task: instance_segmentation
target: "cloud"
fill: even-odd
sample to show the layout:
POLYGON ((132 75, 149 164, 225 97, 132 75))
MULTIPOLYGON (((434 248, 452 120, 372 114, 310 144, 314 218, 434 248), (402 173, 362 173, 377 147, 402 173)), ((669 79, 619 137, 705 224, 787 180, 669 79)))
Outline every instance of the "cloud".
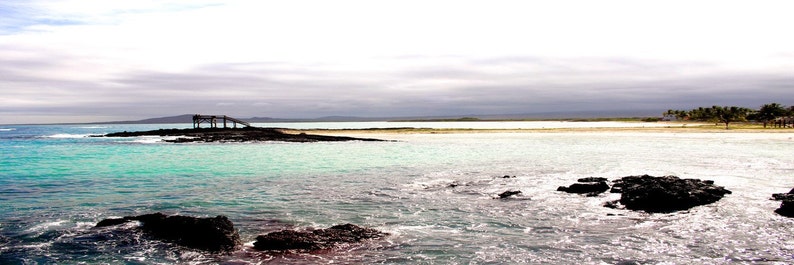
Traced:
MULTIPOLYGON (((372 71, 335 71, 333 66, 318 67, 282 64, 240 65, 212 65, 181 73, 146 72, 134 73, 111 81, 116 85, 95 90, 91 98, 102 99, 107 108, 130 108, 142 105, 135 112, 150 111, 152 115, 180 110, 186 113, 201 112, 224 113, 242 116, 312 117, 332 115, 383 116, 473 114, 501 114, 564 111, 642 109, 663 109, 673 107, 691 107, 700 104, 735 104, 753 106, 794 95, 788 87, 794 84, 794 79, 781 75, 741 73, 691 75, 686 77, 675 70, 694 66, 645 62, 628 62, 624 60, 617 64, 611 59, 556 60, 552 58, 519 60, 494 59, 490 64, 483 64, 478 60, 453 64, 395 69, 390 72, 372 71), (598 70, 581 65, 601 65, 598 70), (542 67, 550 62, 556 67, 542 67), (767 88, 758 94, 757 87, 767 88)), ((695 72, 707 72, 708 64, 696 67, 695 72)), ((426 64, 422 59, 417 64, 426 64)))
POLYGON ((632 1, 556 1, 549 3, 529 1, 462 2, 458 1, 404 1, 388 3, 365 1, 190 1, 143 1, 121 2, 67 1, 4 1, 0 7, 0 114, 23 116, 71 115, 85 120, 94 117, 134 119, 188 113, 212 113, 238 116, 311 117, 336 115, 385 116, 496 114, 597 110, 685 108, 716 104, 755 107, 765 103, 793 98, 790 69, 794 69, 794 35, 784 33, 794 21, 787 1, 768 1, 763 4, 725 1, 666 1, 639 3, 632 1))

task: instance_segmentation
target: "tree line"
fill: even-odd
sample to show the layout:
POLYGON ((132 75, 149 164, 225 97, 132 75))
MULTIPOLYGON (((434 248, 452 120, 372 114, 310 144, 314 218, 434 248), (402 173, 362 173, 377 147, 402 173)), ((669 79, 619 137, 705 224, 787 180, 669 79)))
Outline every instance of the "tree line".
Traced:
POLYGON ((769 122, 781 117, 794 116, 794 106, 788 107, 782 105, 778 103, 763 104, 758 110, 748 108, 733 106, 723 106, 701 107, 690 110, 675 110, 671 109, 664 113, 665 116, 671 115, 676 117, 679 120, 690 120, 707 122, 724 123, 727 130, 731 122, 740 122, 749 120, 763 122, 765 129, 769 122))

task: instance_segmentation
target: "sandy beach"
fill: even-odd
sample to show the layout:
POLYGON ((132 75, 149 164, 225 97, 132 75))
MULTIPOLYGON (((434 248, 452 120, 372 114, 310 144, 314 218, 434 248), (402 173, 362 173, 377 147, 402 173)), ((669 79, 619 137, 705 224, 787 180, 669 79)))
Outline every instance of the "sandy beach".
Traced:
POLYGON ((283 131, 286 133, 300 133, 330 135, 343 135, 382 134, 455 134, 480 133, 624 133, 628 132, 635 133, 640 133, 644 132, 651 133, 790 133, 794 134, 794 129, 790 128, 763 128, 763 126, 758 124, 741 124, 731 125, 729 129, 725 129, 724 124, 712 124, 670 123, 670 126, 648 127, 603 127, 581 128, 538 128, 516 129, 470 129, 448 128, 381 128, 359 129, 310 129, 300 130, 288 129, 283 131))

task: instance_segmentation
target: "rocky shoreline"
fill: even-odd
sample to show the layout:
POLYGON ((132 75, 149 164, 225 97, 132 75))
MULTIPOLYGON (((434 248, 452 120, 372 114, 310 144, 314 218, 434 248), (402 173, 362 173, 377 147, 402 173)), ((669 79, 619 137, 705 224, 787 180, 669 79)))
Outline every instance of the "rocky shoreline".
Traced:
MULTIPOLYGON (((158 212, 158 213, 104 219, 98 222, 94 228, 115 230, 120 235, 133 233, 133 237, 139 234, 152 239, 176 244, 181 246, 205 251, 227 253, 239 249, 242 245, 239 233, 232 222, 225 216, 220 215, 215 217, 198 217, 175 215, 170 216, 158 212), (140 222, 139 226, 126 226, 122 225, 131 222, 140 222)), ((366 240, 382 238, 390 234, 373 229, 350 224, 343 224, 324 229, 307 228, 299 230, 286 229, 257 236, 256 240, 253 244, 253 249, 261 251, 294 251, 305 252, 330 249, 342 244, 351 244, 360 243, 366 240)), ((124 240, 122 235, 108 237, 124 240)))
POLYGON ((253 244, 253 248, 257 250, 270 251, 295 250, 296 251, 313 251, 333 248, 341 244, 352 243, 358 243, 365 240, 382 238, 390 234, 373 229, 357 226, 349 223, 347 224, 333 226, 329 228, 300 231, 301 230, 283 230, 257 236, 256 240, 253 244))
POLYGON ((232 222, 225 216, 219 216, 212 218, 200 218, 176 215, 170 216, 157 212, 159 213, 148 214, 136 216, 128 216, 121 218, 114 218, 104 219, 97 223, 95 227, 97 228, 118 226, 125 223, 136 221, 141 223, 140 227, 131 228, 153 238, 178 244, 187 247, 209 251, 231 251, 237 248, 241 244, 240 237, 232 222))
MULTIPOLYGON (((592 177, 582 178, 570 186, 561 186, 558 191, 595 197, 611 189, 611 193, 621 193, 620 200, 605 202, 604 207, 630 210, 649 213, 671 213, 717 202, 730 191, 721 186, 716 186, 711 180, 684 179, 673 176, 660 176, 639 175, 622 177, 613 181, 611 187, 608 183, 608 179, 592 177)), ((170 216, 159 213, 104 219, 98 222, 94 229, 113 233, 107 239, 124 240, 124 235, 141 235, 157 241, 168 242, 185 247, 200 250, 223 253, 237 251, 243 247, 239 233, 232 222, 226 216, 206 217, 195 217, 175 215, 170 216), (139 225, 124 225, 132 222, 139 222, 139 225)), ((271 253, 285 253, 308 252, 333 250, 362 244, 367 241, 384 239, 389 233, 348 223, 320 229, 311 227, 285 229, 258 235, 252 245, 246 248, 271 253)), ((774 212, 787 217, 794 217, 794 188, 788 193, 773 194, 773 198, 782 202, 781 207, 774 212)), ((509 190, 497 195, 494 199, 506 200, 516 196, 521 197, 523 192, 516 190, 509 190)), ((450 189, 459 185, 449 185, 450 189)), ((516 178, 509 175, 503 178, 516 178)), ((134 242, 138 240, 127 240, 134 242)))
POLYGON ((111 133, 101 136, 102 137, 129 137, 152 136, 172 136, 178 138, 162 140, 166 142, 177 143, 205 142, 203 143, 220 142, 247 142, 270 141, 297 142, 321 142, 344 141, 385 141, 379 139, 338 136, 330 136, 300 133, 296 134, 285 133, 282 129, 276 128, 245 127, 243 128, 203 128, 181 129, 162 129, 146 131, 126 132, 128 131, 111 133))
POLYGON ((773 194, 773 200, 781 201, 781 206, 774 211, 781 216, 790 217, 794 217, 794 189, 793 189, 787 193, 781 193, 773 194))
POLYGON ((560 186, 557 191, 580 194, 586 194, 591 197, 596 196, 608 190, 612 193, 621 193, 621 199, 605 203, 604 207, 615 208, 620 208, 651 213, 669 213, 689 209, 694 207, 713 203, 720 200, 723 196, 732 192, 723 187, 714 185, 713 181, 709 180, 689 179, 682 179, 675 176, 664 176, 658 177, 647 175, 627 176, 613 181, 611 191, 606 178, 583 178, 568 187, 560 186))

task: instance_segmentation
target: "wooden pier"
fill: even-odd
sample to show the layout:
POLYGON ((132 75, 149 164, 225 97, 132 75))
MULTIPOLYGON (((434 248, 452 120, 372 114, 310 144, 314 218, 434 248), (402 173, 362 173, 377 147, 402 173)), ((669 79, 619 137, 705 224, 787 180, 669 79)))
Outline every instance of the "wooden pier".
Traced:
POLYGON ((772 124, 773 128, 790 128, 794 127, 794 117, 788 116, 790 117, 779 117, 772 121, 772 124))
POLYGON ((209 123, 210 128, 218 128, 218 119, 222 120, 223 124, 223 128, 229 128, 226 123, 230 122, 233 124, 233 128, 237 128, 238 123, 247 127, 251 127, 250 123, 234 118, 224 115, 203 115, 197 114, 193 116, 193 128, 201 128, 201 123, 209 123))

